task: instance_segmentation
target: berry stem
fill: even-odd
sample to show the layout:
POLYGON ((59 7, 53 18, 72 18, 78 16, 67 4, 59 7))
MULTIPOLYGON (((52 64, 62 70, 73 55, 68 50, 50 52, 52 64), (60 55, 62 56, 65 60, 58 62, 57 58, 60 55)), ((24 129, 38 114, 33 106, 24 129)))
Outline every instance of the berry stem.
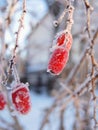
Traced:
POLYGON ((13 65, 13 72, 16 83, 20 83, 20 79, 15 65, 13 65))
POLYGON ((66 31, 67 29, 70 33, 73 23, 73 16, 74 8, 71 4, 69 7, 68 15, 67 24, 66 31))
POLYGON ((69 10, 65 9, 57 20, 55 20, 53 24, 54 24, 55 27, 59 25, 62 21, 67 11, 68 13, 68 11, 69 10))

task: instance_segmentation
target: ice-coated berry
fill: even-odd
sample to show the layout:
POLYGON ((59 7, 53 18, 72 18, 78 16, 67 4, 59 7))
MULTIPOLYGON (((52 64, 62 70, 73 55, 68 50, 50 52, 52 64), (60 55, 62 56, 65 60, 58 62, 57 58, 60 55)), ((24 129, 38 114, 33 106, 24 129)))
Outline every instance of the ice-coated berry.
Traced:
POLYGON ((66 31, 67 32, 63 31, 61 32, 59 33, 61 34, 57 34, 56 38, 55 42, 56 40, 56 45, 59 46, 67 47, 65 48, 68 50, 70 50, 72 45, 72 37, 71 33, 70 33, 66 31))
POLYGON ((65 42, 66 35, 67 34, 63 33, 59 35, 57 39, 57 45, 60 46, 64 44, 65 42))
POLYGON ((57 47, 59 48, 55 49, 51 56, 49 60, 47 71, 48 72, 49 72, 55 75, 59 75, 61 73, 65 66, 68 60, 69 54, 69 52, 67 51, 68 50, 62 47, 57 47))
POLYGON ((19 86, 13 89, 12 94, 12 101, 17 111, 21 113, 22 114, 27 114, 29 111, 31 107, 31 103, 30 98, 29 89, 25 86, 22 84, 19 85, 19 86))
POLYGON ((3 94, 0 90, 0 110, 3 110, 5 108, 6 104, 7 103, 5 98, 4 93, 3 94))

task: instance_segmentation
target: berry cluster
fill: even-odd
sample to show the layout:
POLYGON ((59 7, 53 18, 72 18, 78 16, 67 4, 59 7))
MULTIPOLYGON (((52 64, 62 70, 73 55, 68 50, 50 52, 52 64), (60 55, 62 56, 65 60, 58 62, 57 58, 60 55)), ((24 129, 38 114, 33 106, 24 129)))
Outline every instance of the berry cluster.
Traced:
POLYGON ((49 60, 48 67, 47 71, 55 75, 59 75, 61 73, 65 66, 68 60, 69 54, 70 48, 71 50, 72 42, 72 36, 70 32, 69 34, 69 32, 65 30, 57 34, 54 41, 55 47, 55 48, 49 60))
POLYGON ((55 36, 55 40, 53 42, 53 51, 51 56, 49 60, 47 71, 48 72, 49 72, 55 75, 59 75, 61 73, 65 66, 68 60, 69 54, 70 48, 71 50, 72 42, 73 38, 72 37, 71 32, 70 34, 73 22, 73 16, 74 8, 71 4, 71 3, 67 6, 67 10, 65 9, 63 13, 63 15, 61 15, 61 16, 57 21, 56 23, 60 23, 63 19, 67 11, 68 15, 67 24, 66 29, 60 32, 55 36))

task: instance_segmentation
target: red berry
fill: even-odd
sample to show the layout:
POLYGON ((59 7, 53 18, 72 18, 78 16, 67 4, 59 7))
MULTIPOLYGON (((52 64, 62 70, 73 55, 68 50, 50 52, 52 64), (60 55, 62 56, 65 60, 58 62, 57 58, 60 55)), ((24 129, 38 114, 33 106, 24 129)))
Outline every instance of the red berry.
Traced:
POLYGON ((61 73, 65 66, 68 60, 69 54, 67 50, 68 49, 66 49, 62 47, 57 47, 59 48, 55 49, 51 56, 49 61, 48 66, 47 72, 50 72, 55 75, 59 75, 61 73))
POLYGON ((59 35, 57 39, 57 45, 60 46, 64 44, 66 36, 65 33, 63 33, 59 35))
POLYGON ((19 85, 17 86, 19 87, 14 88, 14 90, 12 92, 12 101, 17 111, 18 111, 22 114, 27 114, 29 111, 31 107, 30 97, 29 90, 27 87, 27 85, 26 87, 23 83, 19 85))
POLYGON ((61 33, 57 34, 56 38, 57 36, 56 41, 57 46, 61 46, 65 45, 66 49, 70 50, 72 45, 72 36, 68 31, 64 32, 66 31, 62 31, 61 33))
POLYGON ((4 94, 5 93, 0 92, 0 110, 3 110, 5 108, 6 104, 6 100, 4 94))

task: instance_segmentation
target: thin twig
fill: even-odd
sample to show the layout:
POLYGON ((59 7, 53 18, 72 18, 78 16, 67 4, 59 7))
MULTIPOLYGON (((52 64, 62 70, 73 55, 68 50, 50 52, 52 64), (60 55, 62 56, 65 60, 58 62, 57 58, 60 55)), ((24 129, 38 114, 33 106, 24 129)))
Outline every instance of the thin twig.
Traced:
POLYGON ((82 55, 77 65, 73 68, 65 82, 69 84, 70 83, 72 82, 76 75, 78 70, 79 69, 87 54, 90 54, 91 48, 94 46, 96 38, 98 37, 98 30, 97 30, 94 35, 92 41, 91 39, 91 43, 88 43, 87 47, 86 48, 82 54, 82 55))
POLYGON ((57 102, 61 100, 65 97, 66 97, 67 94, 69 94, 68 100, 67 98, 65 105, 64 105, 64 107, 62 104, 61 108, 65 108, 65 106, 66 105, 67 106, 70 102, 71 101, 76 99, 76 97, 82 96, 88 87, 89 83, 91 83, 93 79, 94 79, 98 78, 98 73, 95 73, 97 74, 93 74, 95 75, 91 77, 91 76, 86 79, 79 87, 80 88, 76 89, 71 95, 69 92, 65 93, 61 93, 63 92, 59 93, 59 95, 55 101, 54 102, 54 103, 50 108, 46 114, 45 113, 44 120, 42 122, 40 129, 41 130, 43 130, 44 126, 46 125, 50 115, 53 111, 57 105, 59 103, 57 102), (61 95, 62 94, 64 95, 61 95))
POLYGON ((10 73, 11 75, 14 68, 15 72, 15 76, 18 76, 16 78, 17 82, 21 82, 19 81, 19 77, 15 68, 17 67, 15 67, 16 61, 15 63, 16 56, 16 52, 19 45, 19 39, 21 31, 24 26, 23 23, 24 25, 24 19, 26 12, 26 0, 23 0, 23 10, 21 16, 19 20, 20 23, 19 24, 18 31, 16 33, 16 39, 15 46, 13 50, 13 54, 11 60, 10 59, 10 64, 8 74, 9 75, 10 73))

